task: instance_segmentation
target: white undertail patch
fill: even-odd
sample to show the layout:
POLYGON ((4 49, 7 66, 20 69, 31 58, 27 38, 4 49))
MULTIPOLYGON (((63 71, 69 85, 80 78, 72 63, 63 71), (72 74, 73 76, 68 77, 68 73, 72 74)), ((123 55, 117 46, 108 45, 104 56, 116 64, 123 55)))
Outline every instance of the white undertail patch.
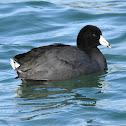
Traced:
POLYGON ((14 70, 18 68, 18 67, 21 65, 12 58, 9 60, 11 61, 11 65, 14 70))

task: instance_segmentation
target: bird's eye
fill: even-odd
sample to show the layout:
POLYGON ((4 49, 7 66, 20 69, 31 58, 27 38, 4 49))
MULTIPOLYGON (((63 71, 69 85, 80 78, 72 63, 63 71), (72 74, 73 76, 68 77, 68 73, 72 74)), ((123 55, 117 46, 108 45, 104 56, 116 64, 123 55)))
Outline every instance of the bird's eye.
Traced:
POLYGON ((96 34, 93 34, 94 37, 96 37, 96 34))

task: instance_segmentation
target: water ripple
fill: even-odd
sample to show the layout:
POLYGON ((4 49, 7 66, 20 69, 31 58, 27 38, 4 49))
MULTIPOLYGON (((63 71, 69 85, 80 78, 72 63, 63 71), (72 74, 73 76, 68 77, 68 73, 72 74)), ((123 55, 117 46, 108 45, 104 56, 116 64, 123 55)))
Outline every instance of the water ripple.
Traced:
POLYGON ((0 77, 0 96, 1 94, 0 103, 0 125, 16 125, 20 126, 31 125, 38 125, 42 124, 43 126, 54 125, 74 125, 72 126, 81 125, 122 125, 126 123, 125 118, 126 114, 125 101, 126 64, 125 66, 126 57, 125 36, 126 26, 125 22, 126 18, 125 13, 125 7, 126 3, 122 0, 106 0, 102 1, 98 0, 84 1, 81 0, 77 1, 48 0, 44 1, 36 0, 1 0, 0 3, 0 77), (10 58, 20 53, 26 52, 32 48, 59 42, 67 44, 76 45, 76 38, 80 29, 87 24, 97 25, 102 31, 104 37, 108 40, 112 47, 111 49, 100 46, 99 47, 106 57, 108 65, 108 71, 105 73, 99 73, 80 77, 72 80, 47 82, 31 82, 27 84, 23 84, 19 79, 13 79, 17 76, 10 66, 10 58))

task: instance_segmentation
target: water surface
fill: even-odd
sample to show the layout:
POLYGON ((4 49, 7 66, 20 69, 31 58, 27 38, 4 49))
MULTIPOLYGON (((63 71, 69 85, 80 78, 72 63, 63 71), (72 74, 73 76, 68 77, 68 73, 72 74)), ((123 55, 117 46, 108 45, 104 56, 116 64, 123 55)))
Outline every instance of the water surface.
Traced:
POLYGON ((0 5, 0 77, 0 125, 5 126, 26 126, 30 125, 37 126, 49 126, 53 125, 58 126, 70 126, 93 125, 126 125, 126 89, 126 48, 125 44, 126 38, 126 12, 125 8, 126 4, 125 0, 89 0, 66 1, 58 0, 47 0, 43 1, 39 0, 1 0, 0 5), (33 48, 59 42, 66 44, 76 45, 76 37, 80 29, 87 24, 95 25, 101 29, 104 37, 111 45, 111 49, 101 46, 98 47, 106 57, 108 65, 108 70, 104 73, 102 72, 85 76, 83 76, 70 80, 64 81, 42 82, 22 84, 21 80, 13 79, 17 76, 10 65, 10 58, 20 53, 23 53, 33 48))

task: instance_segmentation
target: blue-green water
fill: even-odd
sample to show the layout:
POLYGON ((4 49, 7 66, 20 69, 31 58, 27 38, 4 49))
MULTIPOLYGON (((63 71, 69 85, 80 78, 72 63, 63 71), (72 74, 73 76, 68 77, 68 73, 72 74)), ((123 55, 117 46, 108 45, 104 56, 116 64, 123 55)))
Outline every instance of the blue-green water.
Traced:
POLYGON ((66 1, 58 0, 44 0, 46 1, 38 0, 1 0, 0 3, 0 126, 71 126, 94 125, 126 125, 126 4, 125 0, 75 0, 77 1, 71 0, 66 1), (111 49, 102 46, 98 46, 106 57, 108 65, 108 69, 106 73, 98 73, 86 76, 84 76, 71 80, 66 81, 46 82, 42 85, 37 83, 31 83, 27 85, 22 84, 21 80, 13 79, 17 76, 10 65, 10 58, 16 55, 27 51, 34 47, 46 45, 58 42, 74 45, 76 44, 76 37, 80 29, 87 24, 96 25, 102 30, 104 38, 111 44, 111 49))

